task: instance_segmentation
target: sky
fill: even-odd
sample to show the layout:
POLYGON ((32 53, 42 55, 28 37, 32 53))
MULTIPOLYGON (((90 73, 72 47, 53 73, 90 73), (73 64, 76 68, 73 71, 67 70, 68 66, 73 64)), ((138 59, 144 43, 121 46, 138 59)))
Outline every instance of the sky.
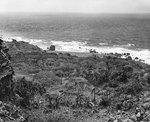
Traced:
POLYGON ((0 0, 0 12, 4 13, 15 12, 43 12, 62 13, 104 13, 149 13, 150 11, 150 0, 0 0))

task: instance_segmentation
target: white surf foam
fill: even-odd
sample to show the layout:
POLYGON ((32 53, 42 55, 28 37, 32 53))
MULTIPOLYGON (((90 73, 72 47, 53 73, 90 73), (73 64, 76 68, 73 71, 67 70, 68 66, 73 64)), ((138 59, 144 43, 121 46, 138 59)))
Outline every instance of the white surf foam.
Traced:
POLYGON ((102 43, 102 42, 98 44, 101 46, 107 46, 109 44, 107 43, 102 43))
POLYGON ((16 41, 20 41, 29 42, 27 43, 32 44, 38 46, 44 50, 47 49, 47 45, 43 44, 43 40, 37 39, 28 39, 16 36, 15 37, 11 36, 12 37, 8 36, 2 36, 2 39, 6 41, 11 42, 14 38, 16 41))
POLYGON ((146 63, 150 65, 150 50, 146 49, 140 49, 136 50, 132 49, 128 49, 128 47, 132 46, 136 46, 133 44, 128 44, 125 46, 108 46, 104 44, 99 45, 96 47, 92 46, 88 46, 87 43, 88 42, 71 41, 60 41, 50 40, 48 43, 48 41, 33 39, 24 39, 20 37, 4 37, 2 38, 6 41, 12 41, 12 39, 16 39, 18 41, 24 41, 38 46, 44 50, 46 50, 51 45, 55 45, 56 47, 56 51, 60 51, 75 52, 88 52, 92 49, 93 50, 97 50, 95 51, 101 54, 114 53, 121 53, 119 54, 126 53, 130 53, 130 54, 133 59, 137 57, 140 59, 144 60, 145 62, 146 63))
POLYGON ((131 56, 134 60, 137 57, 142 60, 144 60, 145 63, 150 64, 150 50, 146 49, 137 49, 137 50, 125 48, 131 46, 136 46, 133 44, 128 44, 125 46, 120 46, 122 47, 117 46, 113 46, 109 47, 110 46, 105 46, 101 47, 103 46, 97 47, 87 46, 86 44, 88 43, 84 42, 80 42, 74 41, 70 42, 56 41, 51 41, 52 44, 56 46, 56 50, 58 51, 62 51, 77 52, 89 52, 92 48, 92 50, 96 50, 99 53, 105 54, 110 53, 119 53, 121 54, 126 53, 130 53, 131 56))

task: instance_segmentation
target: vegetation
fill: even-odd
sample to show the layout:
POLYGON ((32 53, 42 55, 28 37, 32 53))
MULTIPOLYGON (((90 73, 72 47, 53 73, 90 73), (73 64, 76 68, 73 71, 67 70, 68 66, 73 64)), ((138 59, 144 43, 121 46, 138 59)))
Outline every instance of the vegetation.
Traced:
MULTIPOLYGON (((134 62, 131 58, 123 59, 119 56, 115 54, 106 55, 101 58, 97 55, 93 55, 89 57, 78 57, 66 54, 56 54, 44 53, 44 55, 40 53, 33 57, 35 61, 33 63, 32 56, 26 58, 27 62, 26 65, 29 66, 32 64, 32 67, 38 67, 40 71, 34 74, 33 81, 37 83, 46 87, 46 91, 47 97, 45 97, 46 101, 45 106, 49 106, 44 111, 49 113, 51 117, 51 121, 57 119, 51 114, 55 111, 62 111, 61 116, 65 116, 63 112, 62 107, 69 108, 69 112, 76 110, 86 109, 87 111, 91 109, 94 113, 98 112, 102 109, 106 109, 109 111, 125 110, 124 111, 134 110, 135 107, 138 106, 138 98, 141 94, 149 89, 149 73, 150 66, 140 62, 134 62), (94 94, 92 92, 93 88, 96 88, 94 94), (130 98, 125 98, 129 95, 133 96, 130 98), (104 91, 103 93, 99 94, 100 91, 104 91)), ((76 114, 72 114, 72 120, 68 119, 71 117, 66 118, 66 116, 64 120, 73 121, 74 116, 76 119, 76 114)), ((18 62, 13 64, 21 63, 25 63, 20 61, 18 62)), ((46 118, 44 114, 42 120, 46 118)), ((23 54, 26 55, 31 55, 29 54, 23 54)), ((47 121, 48 117, 45 121, 47 121)))
POLYGON ((10 102, 19 107, 20 107, 25 121, 30 122, 43 122, 53 122, 66 121, 71 122, 76 121, 87 121, 90 117, 99 116, 100 111, 105 110, 107 111, 107 117, 109 117, 109 114, 113 114, 119 110, 128 112, 133 110, 143 102, 140 96, 144 97, 143 93, 149 92, 150 82, 150 66, 146 64, 132 60, 132 58, 128 55, 127 59, 122 59, 120 54, 109 54, 99 58, 98 54, 87 57, 81 57, 73 56, 67 53, 58 53, 60 54, 52 53, 48 53, 44 51, 40 51, 38 48, 38 51, 32 52, 20 51, 13 54, 11 61, 14 69, 10 77, 6 77, 6 79, 0 79, 0 97, 1 101, 10 102), (17 79, 17 73, 21 73, 23 77, 17 79), (14 76, 13 72, 16 73, 14 76))

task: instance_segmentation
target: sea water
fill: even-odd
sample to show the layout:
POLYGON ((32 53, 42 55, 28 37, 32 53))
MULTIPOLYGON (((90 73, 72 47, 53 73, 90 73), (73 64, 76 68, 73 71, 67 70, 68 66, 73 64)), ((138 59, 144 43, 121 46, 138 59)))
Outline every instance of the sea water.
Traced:
POLYGON ((25 41, 38 46, 45 50, 51 45, 56 45, 56 50, 60 51, 81 52, 89 52, 90 49, 94 49, 100 53, 130 53, 133 58, 137 57, 146 61, 144 62, 150 64, 150 14, 53 14, 47 13, 43 14, 33 13, 20 13, 16 14, 0 14, 0 36, 7 41, 12 41, 12 38, 21 41, 25 41))

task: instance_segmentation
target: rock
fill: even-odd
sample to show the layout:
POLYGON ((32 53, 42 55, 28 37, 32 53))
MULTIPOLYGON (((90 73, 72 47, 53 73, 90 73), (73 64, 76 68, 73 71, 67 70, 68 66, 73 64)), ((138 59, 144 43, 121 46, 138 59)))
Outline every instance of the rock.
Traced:
POLYGON ((0 122, 9 121, 13 122, 17 122, 19 119, 19 122, 21 122, 20 118, 24 118, 20 115, 20 109, 13 105, 12 104, 4 103, 3 100, 8 100, 14 97, 15 99, 14 87, 14 83, 13 79, 14 71, 11 65, 10 60, 10 55, 6 52, 8 51, 6 46, 4 45, 3 40, 0 40, 0 99, 3 101, 0 101, 0 122))
POLYGON ((114 118, 110 118, 107 122, 114 122, 114 118))
POLYGON ((110 118, 107 122, 122 122, 121 119, 110 118))
POLYGON ((34 52, 41 52, 41 49, 37 46, 30 44, 27 42, 22 41, 18 41, 14 39, 11 39, 14 41, 10 42, 5 42, 7 46, 9 49, 9 54, 12 55, 16 55, 18 53, 23 52, 21 53, 34 52))
POLYGON ((143 106, 145 110, 150 110, 150 102, 147 102, 142 105, 143 106))
POLYGON ((131 99, 133 97, 131 95, 127 95, 126 97, 127 99, 131 99))
POLYGON ((118 122, 117 118, 116 120, 112 121, 114 122, 118 122))
POLYGON ((123 122, 119 119, 117 119, 112 122, 123 122))
POLYGON ((148 122, 150 122, 150 111, 146 111, 145 113, 145 117, 144 115, 143 121, 148 122))
POLYGON ((132 57, 131 56, 127 56, 126 60, 132 60, 132 57))
POLYGON ((123 113, 121 112, 123 111, 119 110, 117 111, 117 115, 119 115, 123 113))
POLYGON ((130 118, 131 120, 136 121, 137 121, 137 119, 136 115, 132 115, 130 118))
POLYGON ((88 51, 91 53, 96 53, 98 52, 94 49, 95 50, 91 49, 88 51))
POLYGON ((121 122, 135 122, 130 119, 126 119, 121 122))
POLYGON ((14 83, 13 85, 13 80, 12 78, 14 74, 14 72, 9 59, 10 59, 10 55, 8 54, 6 50, 7 48, 1 39, 0 50, 0 93, 1 93, 0 97, 1 95, 0 99, 2 100, 7 97, 8 98, 12 96, 14 92, 13 89, 12 90, 14 83))
POLYGON ((0 118, 0 122, 4 122, 4 120, 0 118))
POLYGON ((148 97, 147 99, 146 97, 144 101, 146 102, 150 102, 150 98, 148 97))
POLYGON ((136 117, 140 117, 141 115, 141 113, 139 111, 136 115, 136 117))
POLYGON ((142 116, 145 115, 140 112, 139 111, 136 115, 137 120, 138 122, 142 120, 143 120, 144 117, 142 116))
POLYGON ((11 104, 3 103, 2 104, 0 107, 0 115, 1 119, 0 117, 0 122, 3 122, 7 120, 7 121, 16 122, 22 122, 23 119, 24 121, 24 117, 20 114, 21 112, 21 110, 15 106, 11 104))
POLYGON ((0 101, 0 107, 2 105, 2 101, 0 101))

